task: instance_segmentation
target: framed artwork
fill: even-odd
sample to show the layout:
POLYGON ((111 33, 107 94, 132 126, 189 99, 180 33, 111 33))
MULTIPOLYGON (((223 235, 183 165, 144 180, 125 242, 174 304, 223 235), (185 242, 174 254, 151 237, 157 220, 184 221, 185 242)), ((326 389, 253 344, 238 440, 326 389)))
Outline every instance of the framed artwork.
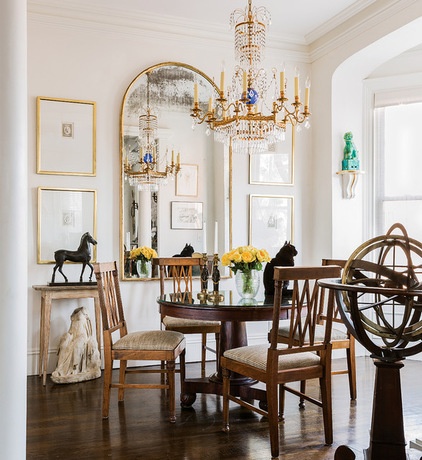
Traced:
MULTIPOLYGON (((97 199, 96 190, 78 189, 46 188, 38 187, 38 233, 37 256, 37 263, 41 264, 54 263, 54 251, 61 249, 77 250, 82 236, 85 232, 89 232, 96 240, 96 221, 97 199)), ((95 261, 96 255, 96 247, 94 246, 93 250, 92 261, 95 261)))
POLYGON ((37 174, 95 176, 96 172, 96 102, 86 101, 41 97, 37 97, 37 174))
POLYGON ((283 245, 285 241, 293 241, 293 213, 294 205, 292 196, 264 195, 250 195, 250 218, 249 243, 258 248, 265 248, 273 258, 283 245))
POLYGON ((176 177, 176 196, 198 196, 198 165, 188 164, 181 164, 181 168, 179 172, 176 177))
POLYGON ((171 229, 202 229, 203 223, 203 202, 183 202, 175 201, 171 203, 171 229))
POLYGON ((286 140, 272 145, 272 150, 263 153, 253 154, 249 155, 249 184, 284 185, 293 185, 294 179, 294 161, 295 139, 295 130, 290 126, 286 131, 286 140))

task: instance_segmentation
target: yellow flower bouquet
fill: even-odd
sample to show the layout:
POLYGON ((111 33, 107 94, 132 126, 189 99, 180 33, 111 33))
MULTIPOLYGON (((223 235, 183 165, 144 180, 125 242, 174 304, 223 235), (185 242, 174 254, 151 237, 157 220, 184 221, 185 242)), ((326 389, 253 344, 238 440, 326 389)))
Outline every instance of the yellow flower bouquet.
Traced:
POLYGON ((259 278, 257 272, 262 270, 262 264, 265 262, 269 262, 271 259, 268 253, 265 249, 258 249, 249 245, 247 246, 241 246, 231 250, 223 255, 221 261, 223 266, 227 266, 234 272, 236 279, 236 287, 241 297, 245 299, 254 298, 258 291, 259 287, 259 278))
POLYGON ((158 256, 156 251, 148 246, 136 247, 138 248, 131 249, 129 257, 132 260, 137 261, 137 269, 139 277, 144 278, 148 278, 150 275, 150 268, 151 264, 149 263, 153 257, 154 258, 158 256))
POLYGON ((130 259, 134 260, 149 261, 153 258, 157 257, 158 256, 156 251, 155 250, 151 248, 146 246, 141 246, 143 247, 138 247, 130 250, 130 259))
POLYGON ((246 272, 253 270, 262 270, 262 264, 271 260, 271 258, 265 249, 258 249, 250 245, 245 246, 241 246, 231 250, 223 255, 221 261, 223 266, 228 266, 236 275, 237 271, 246 272))

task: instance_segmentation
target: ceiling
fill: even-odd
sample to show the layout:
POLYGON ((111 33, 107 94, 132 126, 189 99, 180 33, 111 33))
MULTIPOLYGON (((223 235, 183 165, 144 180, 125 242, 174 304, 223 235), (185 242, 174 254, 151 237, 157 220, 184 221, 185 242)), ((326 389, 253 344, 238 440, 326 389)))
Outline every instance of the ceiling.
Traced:
MULTIPOLYGON (((268 33, 280 39, 306 45, 340 24, 377 0, 254 0, 252 5, 257 7, 262 6, 266 7, 271 16, 271 24, 268 33)), ((99 11, 109 10, 135 16, 144 15, 157 20, 161 19, 166 22, 172 19, 191 25, 196 23, 203 27, 207 22, 212 30, 217 27, 229 29, 229 20, 231 12, 236 9, 246 9, 248 0, 214 0, 207 2, 203 0, 118 0, 90 0, 88 4, 83 0, 69 0, 66 5, 95 8, 99 11)), ((59 6, 64 0, 49 0, 49 2, 59 6)))

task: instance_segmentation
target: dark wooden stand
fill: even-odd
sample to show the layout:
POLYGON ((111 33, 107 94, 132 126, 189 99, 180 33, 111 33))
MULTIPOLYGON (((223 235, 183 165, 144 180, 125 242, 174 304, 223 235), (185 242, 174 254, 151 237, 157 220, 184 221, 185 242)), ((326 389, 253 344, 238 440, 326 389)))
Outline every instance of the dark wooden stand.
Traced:
MULTIPOLYGON (((400 370, 403 366, 402 361, 392 362, 387 362, 375 359, 374 364, 376 368, 374 394, 372 419, 370 445, 364 452, 364 456, 365 460, 408 460, 408 456, 405 449, 406 444, 404 434, 403 412, 401 391, 400 370)), ((340 446, 336 451, 335 456, 335 460, 352 460, 356 458, 353 452, 347 446, 340 446)))

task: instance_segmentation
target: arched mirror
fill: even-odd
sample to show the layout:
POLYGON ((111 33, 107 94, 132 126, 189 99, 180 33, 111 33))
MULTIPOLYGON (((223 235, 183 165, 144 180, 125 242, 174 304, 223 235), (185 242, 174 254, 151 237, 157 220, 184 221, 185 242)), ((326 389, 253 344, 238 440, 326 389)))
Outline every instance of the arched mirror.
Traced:
MULTIPOLYGON (((210 97, 218 98, 218 90, 212 80, 200 71, 188 65, 179 63, 161 63, 142 71, 131 83, 124 94, 121 112, 120 140, 121 152, 121 222, 120 233, 121 275, 123 280, 150 280, 159 276, 154 271, 147 277, 140 277, 136 265, 129 257, 130 249, 146 246, 156 250, 160 257, 170 257, 181 253, 186 245, 191 246, 196 254, 206 252, 211 255, 217 248, 220 256, 231 248, 231 161, 229 149, 213 139, 213 135, 207 135, 205 126, 199 125, 194 130, 191 115, 194 99, 194 86, 197 86, 197 98, 202 109, 206 112, 210 97), (147 168, 152 168, 150 175, 147 168)), ((229 275, 225 268, 221 267, 221 276, 229 275)))

